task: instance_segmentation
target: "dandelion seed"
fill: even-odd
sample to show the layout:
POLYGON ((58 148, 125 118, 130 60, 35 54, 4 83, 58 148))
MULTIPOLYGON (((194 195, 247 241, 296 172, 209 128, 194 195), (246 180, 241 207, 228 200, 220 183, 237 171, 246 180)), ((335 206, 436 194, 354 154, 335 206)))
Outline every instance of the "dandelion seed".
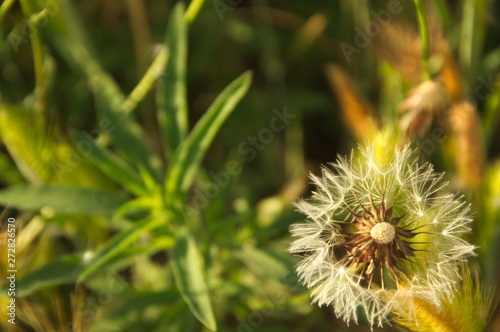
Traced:
POLYGON ((378 162, 373 147, 361 149, 359 155, 352 154, 350 158, 339 158, 332 171, 324 167, 322 177, 311 177, 317 188, 311 199, 298 202, 296 207, 310 218, 306 223, 292 225, 290 231, 295 239, 288 251, 303 257, 297 268, 301 282, 313 290, 313 303, 320 305, 332 305, 336 315, 347 321, 357 321, 357 308, 361 307, 371 325, 381 326, 391 312, 408 309, 408 303, 417 298, 438 306, 442 298, 451 296, 460 277, 457 266, 458 262, 473 254, 474 247, 459 237, 470 229, 466 226, 471 220, 468 207, 460 198, 443 191, 442 175, 435 173, 429 163, 419 166, 416 153, 408 148, 396 150, 388 162, 378 162))

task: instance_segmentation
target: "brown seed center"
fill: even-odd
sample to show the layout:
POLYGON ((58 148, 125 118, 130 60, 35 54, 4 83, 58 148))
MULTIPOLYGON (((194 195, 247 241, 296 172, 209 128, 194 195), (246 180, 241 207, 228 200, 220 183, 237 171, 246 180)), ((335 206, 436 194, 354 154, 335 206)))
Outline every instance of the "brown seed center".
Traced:
POLYGON ((411 265, 407 264, 406 261, 417 264, 408 257, 417 257, 414 253, 415 249, 411 247, 415 242, 407 241, 424 232, 415 232, 424 225, 411 229, 407 227, 415 222, 414 221, 402 226, 398 226, 400 220, 404 218, 410 210, 397 217, 392 217, 393 211, 392 207, 386 208, 383 198, 378 208, 374 203, 370 195, 370 211, 358 201, 363 211, 363 215, 357 213, 345 202, 346 208, 354 218, 352 225, 358 230, 354 232, 344 231, 344 235, 347 241, 341 242, 347 249, 347 254, 344 259, 351 262, 348 268, 354 266, 356 269, 361 266, 360 275, 366 277, 366 287, 370 289, 376 273, 375 283, 380 283, 381 288, 384 288, 384 272, 385 268, 390 272, 391 278, 397 285, 402 279, 407 278, 405 273, 412 270, 411 265), (380 272, 379 280, 377 281, 378 274, 376 271, 380 272))
POLYGON ((395 236, 395 230, 394 226, 387 222, 380 222, 373 226, 371 230, 370 229, 370 234, 374 241, 379 244, 387 244, 392 242, 395 236))

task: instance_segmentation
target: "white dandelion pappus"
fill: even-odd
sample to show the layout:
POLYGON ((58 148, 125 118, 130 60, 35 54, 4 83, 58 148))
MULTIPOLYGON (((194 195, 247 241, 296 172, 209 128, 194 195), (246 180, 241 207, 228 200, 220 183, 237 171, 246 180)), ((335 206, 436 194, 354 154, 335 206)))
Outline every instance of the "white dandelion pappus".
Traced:
POLYGON ((452 296, 460 276, 457 263, 474 254, 474 247, 460 237, 470 230, 467 224, 472 221, 469 206, 458 197, 445 191, 442 175, 435 172, 429 163, 419 165, 416 153, 408 147, 396 150, 388 163, 377 162, 373 146, 360 150, 357 156, 353 152, 349 158, 340 158, 331 170, 323 167, 322 177, 311 175, 312 183, 317 187, 310 199, 296 202, 297 209, 309 217, 306 222, 292 225, 290 231, 295 240, 290 246, 289 252, 303 257, 297 268, 300 281, 309 288, 315 288, 312 292, 313 302, 319 305, 332 305, 336 315, 347 321, 358 321, 357 312, 358 306, 363 309, 370 324, 382 326, 391 312, 412 310, 412 299, 417 297, 439 307, 441 298, 452 296))

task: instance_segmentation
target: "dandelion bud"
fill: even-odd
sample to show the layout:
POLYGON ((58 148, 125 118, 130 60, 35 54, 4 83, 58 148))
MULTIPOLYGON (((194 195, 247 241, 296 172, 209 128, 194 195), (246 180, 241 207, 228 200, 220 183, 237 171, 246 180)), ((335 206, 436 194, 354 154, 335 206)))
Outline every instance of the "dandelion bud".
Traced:
POLYGON ((395 149, 385 162, 378 162, 373 145, 346 158, 340 158, 330 169, 324 168, 322 177, 311 176, 313 183, 317 188, 310 199, 296 203, 298 210, 308 216, 307 222, 291 225, 291 233, 295 239, 289 248, 289 252, 303 257, 297 268, 301 282, 313 290, 313 301, 321 305, 332 305, 336 315, 347 321, 357 321, 358 306, 362 308, 370 324, 381 326, 391 312, 405 310, 411 317, 412 303, 417 299, 438 307, 443 299, 451 296, 460 277, 457 263, 472 255, 474 247, 461 238, 469 229, 467 225, 471 220, 468 205, 459 198, 444 191, 446 184, 441 181, 442 175, 435 172, 430 164, 419 165, 416 153, 409 148, 395 149))

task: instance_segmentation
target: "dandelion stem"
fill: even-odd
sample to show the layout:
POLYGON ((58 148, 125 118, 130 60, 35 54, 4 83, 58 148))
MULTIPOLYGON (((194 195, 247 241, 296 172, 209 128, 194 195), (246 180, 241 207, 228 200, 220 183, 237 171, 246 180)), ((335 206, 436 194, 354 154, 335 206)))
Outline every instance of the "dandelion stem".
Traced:
POLYGON ((429 62, 430 48, 430 39, 429 34, 428 23, 424 5, 422 0, 414 0, 417 12, 417 16, 418 18, 420 35, 421 39, 422 52, 423 80, 430 80, 429 62))

